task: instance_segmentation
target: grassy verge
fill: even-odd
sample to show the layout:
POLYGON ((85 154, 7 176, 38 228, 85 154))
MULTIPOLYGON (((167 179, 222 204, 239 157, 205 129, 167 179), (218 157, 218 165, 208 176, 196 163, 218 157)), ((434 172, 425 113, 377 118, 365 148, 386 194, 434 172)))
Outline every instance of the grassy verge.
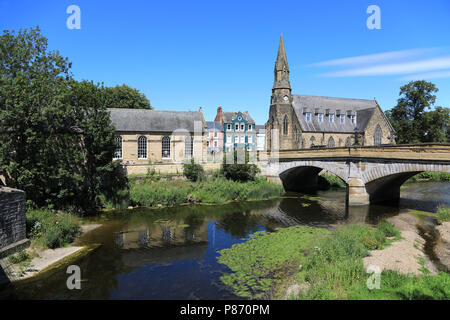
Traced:
POLYGON ((381 288, 376 290, 368 290, 366 282, 369 277, 364 268, 362 258, 369 255, 369 250, 381 249, 400 237, 399 233, 392 225, 381 221, 376 228, 360 225, 343 226, 332 232, 326 230, 301 226, 281 229, 273 233, 258 233, 242 244, 235 245, 231 248, 220 251, 219 262, 228 266, 231 272, 222 276, 221 280, 239 296, 251 298, 261 298, 269 291, 273 291, 272 298, 282 298, 286 287, 293 281, 302 285, 302 290, 289 298, 296 299, 419 299, 427 298, 444 299, 450 298, 449 274, 442 273, 434 277, 427 275, 411 277, 398 274, 394 272, 382 272, 381 277, 381 288))
POLYGON ((417 182, 427 180, 425 181, 436 182, 449 182, 450 180, 450 173, 438 172, 422 172, 407 180, 406 183, 417 182))
POLYGON ((437 213, 437 218, 439 223, 450 221, 450 207, 439 207, 437 213))
POLYGON ((233 200, 261 200, 279 196, 284 192, 281 186, 266 181, 262 178, 247 182, 235 182, 221 178, 210 178, 204 181, 194 182, 183 180, 159 181, 143 181, 139 183, 130 182, 129 204, 133 205, 150 207, 163 206, 174 206, 189 202, 210 203, 222 203, 233 200))
POLYGON ((26 215, 27 221, 26 220, 27 228, 27 237, 31 239, 38 246, 44 248, 54 248, 66 246, 76 237, 80 235, 80 223, 74 216, 68 213, 60 212, 56 212, 49 210, 29 210, 26 215))

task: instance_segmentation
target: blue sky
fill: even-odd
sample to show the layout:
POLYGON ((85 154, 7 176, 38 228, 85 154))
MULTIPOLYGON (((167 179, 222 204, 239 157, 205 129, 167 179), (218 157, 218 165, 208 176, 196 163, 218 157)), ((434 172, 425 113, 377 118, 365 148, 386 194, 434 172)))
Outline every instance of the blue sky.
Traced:
POLYGON ((49 48, 58 50, 72 62, 74 78, 103 82, 108 86, 125 83, 145 93, 156 109, 197 110, 201 106, 207 120, 213 120, 218 105, 226 111, 248 110, 258 124, 264 124, 268 116, 274 68, 280 33, 283 33, 290 70, 292 93, 353 98, 372 99, 376 97, 384 111, 396 105, 400 86, 411 80, 424 79, 435 83, 439 89, 436 105, 450 106, 450 0, 408 1, 399 0, 283 1, 216 1, 134 1, 74 0, 40 1, 0 0, 0 26, 2 30, 26 28, 38 25, 49 40, 49 48), (81 30, 71 30, 66 27, 67 7, 73 4, 79 6, 81 11, 81 30), (366 11, 369 5, 377 5, 381 11, 381 29, 368 29, 366 22, 370 15, 366 11))

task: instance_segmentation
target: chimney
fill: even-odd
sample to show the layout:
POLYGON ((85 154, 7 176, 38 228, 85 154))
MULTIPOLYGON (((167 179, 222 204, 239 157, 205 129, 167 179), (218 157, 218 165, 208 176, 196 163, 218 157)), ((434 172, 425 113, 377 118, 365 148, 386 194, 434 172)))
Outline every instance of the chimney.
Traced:
POLYGON ((214 121, 221 122, 223 124, 222 112, 222 108, 220 105, 217 109, 217 113, 215 118, 214 121))

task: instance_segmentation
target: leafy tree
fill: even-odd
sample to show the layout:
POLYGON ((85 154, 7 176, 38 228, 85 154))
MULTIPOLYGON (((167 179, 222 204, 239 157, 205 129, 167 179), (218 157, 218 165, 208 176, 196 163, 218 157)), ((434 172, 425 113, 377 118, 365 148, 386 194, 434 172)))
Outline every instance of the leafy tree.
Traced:
POLYGON ((152 109, 149 99, 142 93, 138 90, 130 87, 123 83, 121 86, 118 85, 114 87, 107 87, 106 89, 107 97, 106 95, 107 102, 107 106, 111 108, 124 108, 147 109, 152 109))
POLYGON ((47 51, 47 39, 40 34, 40 29, 36 27, 28 30, 6 31, 0 37, 0 174, 4 176, 7 185, 25 190, 29 201, 33 206, 80 211, 89 211, 95 208, 98 203, 98 196, 102 193, 109 197, 114 197, 115 190, 126 187, 127 180, 120 172, 120 163, 111 161, 115 147, 113 127, 106 109, 106 90, 87 81, 79 83, 72 79, 70 71, 71 64, 56 51, 47 51))
POLYGON ((423 137, 422 142, 450 142, 450 109, 438 106, 434 110, 424 113, 423 117, 422 130, 424 134, 423 137))
POLYGON ((257 165, 249 163, 249 152, 241 150, 245 153, 245 159, 244 163, 238 163, 238 151, 234 149, 233 159, 233 163, 229 164, 226 160, 226 156, 224 156, 223 161, 221 168, 221 173, 225 178, 230 179, 234 181, 239 181, 243 182, 255 179, 256 175, 260 170, 257 165))
POLYGON ((422 142, 425 140, 424 123, 424 114, 435 102, 436 97, 434 93, 438 92, 438 88, 432 83, 422 80, 420 81, 412 81, 400 88, 400 97, 396 106, 386 113, 398 136, 397 143, 413 143, 422 142))

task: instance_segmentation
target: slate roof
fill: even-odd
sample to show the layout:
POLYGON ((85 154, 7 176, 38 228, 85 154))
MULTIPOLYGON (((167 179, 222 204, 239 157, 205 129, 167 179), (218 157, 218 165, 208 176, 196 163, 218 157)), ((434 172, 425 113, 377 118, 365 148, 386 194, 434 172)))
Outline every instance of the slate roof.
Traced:
MULTIPOLYGON (((110 114, 110 118, 114 125, 117 131, 123 131, 172 132, 176 130, 187 130, 190 132, 194 132, 194 122, 199 121, 203 123, 204 120, 202 112, 198 111, 177 111, 155 110, 137 109, 115 108, 109 108, 110 114)), ((205 131, 204 125, 202 125, 202 132, 205 131)))
MULTIPOLYGON (((232 122, 235 119, 239 112, 223 112, 222 115, 222 119, 224 123, 232 122)), ((244 112, 240 112, 243 116, 246 121, 251 124, 255 122, 254 121, 249 114, 244 112)))
POLYGON ((351 114, 356 114, 356 131, 363 131, 365 128, 377 105, 375 100, 354 99, 303 95, 293 95, 293 106, 303 132, 324 132, 351 133, 355 132, 355 126, 347 115, 351 114), (341 124, 338 118, 338 114, 346 114, 345 124, 341 124), (306 122, 304 112, 311 112, 311 122, 306 122), (328 117, 329 112, 335 114, 334 122, 329 122, 328 117), (318 121, 317 113, 324 113, 323 123, 318 121))
POLYGON ((265 125, 255 125, 255 130, 256 128, 257 133, 261 134, 265 134, 266 132, 265 125))
POLYGON ((207 121, 206 123, 208 132, 209 131, 223 131, 223 127, 221 123, 222 122, 214 121, 207 121))

